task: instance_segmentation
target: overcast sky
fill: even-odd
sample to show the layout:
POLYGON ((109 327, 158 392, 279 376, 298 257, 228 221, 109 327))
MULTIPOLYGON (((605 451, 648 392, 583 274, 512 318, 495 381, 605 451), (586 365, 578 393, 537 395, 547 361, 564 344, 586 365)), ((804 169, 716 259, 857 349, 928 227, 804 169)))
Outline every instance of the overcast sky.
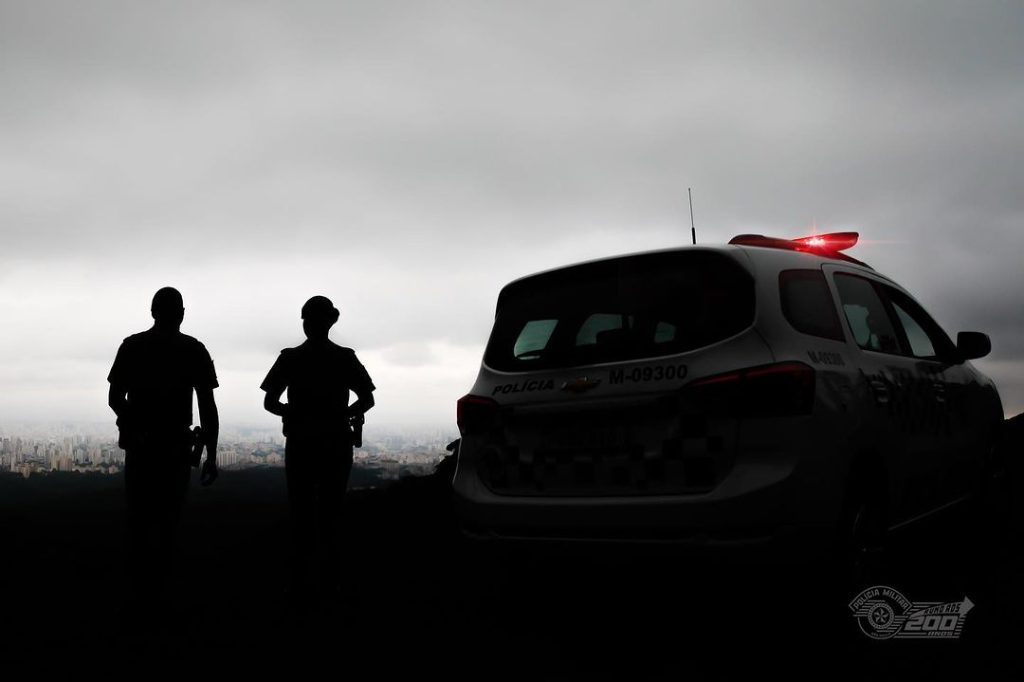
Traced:
POLYGON ((596 2, 95 2, 0 1, 0 419, 112 420, 105 402, 107 372, 121 338, 150 326, 149 301, 157 287, 175 285, 186 298, 184 331, 204 341, 216 360, 223 422, 274 425, 257 387, 280 349, 302 342, 299 307, 311 294, 327 294, 342 311, 333 339, 356 349, 378 386, 375 423, 454 425, 454 404, 476 377, 498 290, 509 278, 595 256, 685 244, 689 239, 686 187, 693 186, 699 242, 723 242, 741 231, 796 237, 811 231, 858 230, 867 241, 852 253, 909 288, 949 331, 978 330, 991 334, 994 353, 976 364, 997 380, 1008 414, 1024 411, 1024 6, 1016 2, 596 2))

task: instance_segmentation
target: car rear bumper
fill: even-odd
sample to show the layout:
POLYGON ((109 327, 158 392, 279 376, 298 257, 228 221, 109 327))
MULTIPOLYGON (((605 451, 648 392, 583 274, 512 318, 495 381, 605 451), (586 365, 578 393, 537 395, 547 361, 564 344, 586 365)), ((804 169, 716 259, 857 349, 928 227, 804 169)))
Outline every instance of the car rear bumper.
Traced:
POLYGON ((681 550, 724 552, 734 549, 780 548, 816 550, 831 541, 842 495, 841 477, 829 474, 839 469, 819 454, 783 455, 775 452, 763 457, 751 453, 739 458, 729 475, 712 491, 692 494, 589 497, 519 496, 497 494, 485 487, 470 463, 461 463, 454 484, 456 507, 464 535, 474 540, 550 546, 565 545, 607 545, 666 546, 681 550))

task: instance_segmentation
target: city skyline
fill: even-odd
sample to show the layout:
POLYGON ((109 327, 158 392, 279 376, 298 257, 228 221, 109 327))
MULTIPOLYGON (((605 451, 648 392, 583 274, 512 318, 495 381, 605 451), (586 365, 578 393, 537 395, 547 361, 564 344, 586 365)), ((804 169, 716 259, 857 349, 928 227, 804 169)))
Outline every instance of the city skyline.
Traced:
MULTIPOLYGON (((25 476, 60 472, 91 473, 115 475, 123 472, 124 452, 118 445, 116 431, 99 424, 86 425, 80 424, 47 425, 42 424, 0 425, 0 472, 25 476)), ((364 470, 378 470, 380 480, 395 480, 403 475, 427 475, 447 453, 446 446, 454 437, 451 432, 440 429, 376 429, 364 434, 363 446, 354 450, 354 467, 364 470)), ((217 456, 219 469, 230 470, 261 466, 284 467, 284 439, 280 432, 254 427, 233 427, 228 425, 222 433, 217 456)))

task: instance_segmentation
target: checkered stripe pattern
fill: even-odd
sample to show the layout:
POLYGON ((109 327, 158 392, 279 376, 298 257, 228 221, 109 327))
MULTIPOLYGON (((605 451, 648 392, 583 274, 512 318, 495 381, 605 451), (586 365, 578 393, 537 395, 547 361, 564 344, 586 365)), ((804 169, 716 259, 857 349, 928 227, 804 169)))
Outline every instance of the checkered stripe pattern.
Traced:
POLYGON ((485 482, 494 492, 525 495, 624 495, 698 492, 712 488, 723 468, 722 461, 727 449, 723 435, 708 432, 706 420, 702 418, 682 419, 678 433, 654 447, 635 444, 613 449, 574 448, 546 449, 542 447, 528 450, 512 446, 493 447, 486 453, 484 465, 485 482))

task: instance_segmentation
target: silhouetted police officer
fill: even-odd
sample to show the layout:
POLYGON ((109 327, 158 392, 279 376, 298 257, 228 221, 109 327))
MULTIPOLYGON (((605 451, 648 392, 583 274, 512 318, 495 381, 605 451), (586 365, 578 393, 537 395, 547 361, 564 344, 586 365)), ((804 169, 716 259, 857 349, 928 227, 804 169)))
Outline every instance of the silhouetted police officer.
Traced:
POLYGON ((218 385, 213 362, 204 345, 194 338, 179 332, 185 311, 181 295, 175 288, 165 287, 155 293, 151 308, 154 324, 149 330, 127 337, 120 346, 109 374, 109 405, 118 417, 119 444, 125 451, 125 486, 128 516, 128 567, 130 584, 136 597, 154 596, 172 568, 174 536, 189 482, 194 439, 191 431, 193 395, 195 390, 208 457, 201 472, 202 485, 209 485, 217 476, 216 456, 219 422, 213 391, 218 385))
POLYGON ((264 406, 269 412, 282 417, 286 446, 285 463, 294 552, 290 590, 303 594, 310 586, 309 573, 314 563, 319 565, 320 585, 329 592, 336 592, 341 584, 340 528, 343 502, 353 460, 353 434, 349 424, 362 422, 362 415, 374 405, 372 380, 352 349, 337 345, 328 339, 329 330, 339 318, 339 312, 328 298, 314 295, 303 306, 301 312, 306 341, 297 347, 282 350, 260 387, 266 392, 264 406), (280 400, 286 388, 289 394, 287 404, 280 400), (350 405, 350 391, 356 394, 357 400, 350 405))

